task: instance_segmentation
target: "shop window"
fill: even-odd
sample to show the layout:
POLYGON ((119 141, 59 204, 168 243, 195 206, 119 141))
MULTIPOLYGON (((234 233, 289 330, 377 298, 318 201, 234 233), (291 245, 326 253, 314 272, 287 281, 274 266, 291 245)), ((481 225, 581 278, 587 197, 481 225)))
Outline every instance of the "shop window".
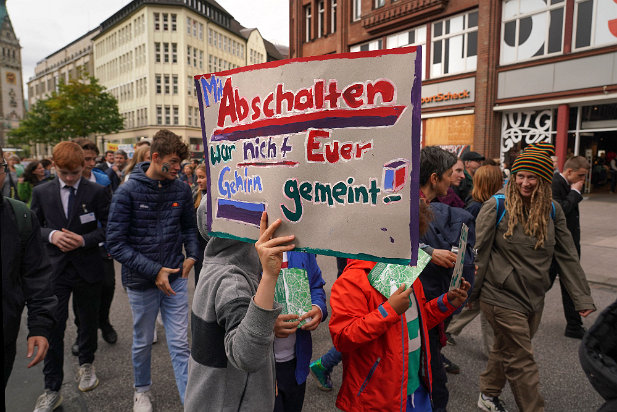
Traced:
POLYGON ((476 69, 477 57, 478 11, 473 11, 468 13, 452 17, 432 24, 432 48, 431 77, 438 77, 450 74, 472 71, 476 69))
POLYGON ((611 1, 593 0, 576 0, 574 14, 573 49, 576 50, 591 47, 599 47, 617 43, 617 3, 611 1))
POLYGON ((379 50, 383 48, 383 43, 381 39, 377 40, 376 40, 369 42, 368 42, 350 47, 350 52, 366 51, 379 50))
POLYGON ((352 21, 356 21, 360 20, 362 12, 361 9, 362 0, 351 0, 353 1, 352 6, 352 21))
POLYGON ((522 112, 504 112, 502 116, 501 147, 501 152, 507 163, 511 165, 511 163, 522 149, 531 144, 541 142, 553 142, 555 133, 554 128, 554 118, 552 109, 544 110, 529 110, 522 112))
POLYGON ((502 22, 501 53, 500 63, 503 65, 562 53, 563 48, 564 16, 565 0, 506 0, 503 4, 502 22))
POLYGON ((425 80, 425 70, 424 72, 426 58, 426 54, 424 51, 426 44, 426 26, 422 26, 409 30, 388 36, 386 42, 386 48, 390 49, 395 48, 409 46, 422 46, 423 50, 422 57, 422 79, 425 80))

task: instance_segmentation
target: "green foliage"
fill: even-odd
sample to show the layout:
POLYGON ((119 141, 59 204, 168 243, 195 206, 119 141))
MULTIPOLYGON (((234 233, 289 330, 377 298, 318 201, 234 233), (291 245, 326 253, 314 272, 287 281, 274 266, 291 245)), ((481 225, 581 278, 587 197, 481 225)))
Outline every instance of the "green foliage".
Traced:
POLYGON ((100 85, 97 79, 91 76, 82 76, 82 77, 70 80, 67 84, 61 82, 58 87, 58 91, 52 93, 50 97, 36 102, 26 114, 19 127, 9 132, 9 142, 16 145, 23 144, 43 143, 54 144, 60 141, 78 137, 86 137, 96 134, 107 134, 120 131, 123 127, 123 119, 118 110, 117 100, 100 85))

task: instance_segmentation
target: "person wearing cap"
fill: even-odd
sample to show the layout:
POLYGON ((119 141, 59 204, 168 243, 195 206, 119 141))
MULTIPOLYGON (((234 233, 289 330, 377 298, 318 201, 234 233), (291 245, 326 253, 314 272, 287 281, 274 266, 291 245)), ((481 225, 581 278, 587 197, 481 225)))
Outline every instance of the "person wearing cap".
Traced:
POLYGON ((559 265, 561 278, 574 303, 575 309, 584 317, 595 310, 588 283, 578 260, 575 245, 566 224, 565 216, 559 203, 552 201, 551 184, 553 173, 553 165, 550 157, 554 152, 553 145, 540 143, 529 146, 521 153, 512 166, 512 178, 501 192, 505 198, 500 201, 496 195, 484 203, 476 221, 477 270, 474 288, 470 298, 471 302, 479 300, 481 310, 494 330, 495 338, 486 369, 480 376, 480 392, 478 407, 485 411, 506 411, 499 397, 507 379, 510 384, 518 409, 524 411, 544 411, 544 401, 539 391, 539 372, 533 356, 531 341, 539 326, 543 308, 545 292, 550 284, 549 271, 553 257, 559 265))
POLYGON ((474 151, 467 151, 461 156, 464 166, 464 173, 465 177, 458 186, 453 187, 454 191, 465 204, 466 206, 471 200, 471 194, 473 187, 473 176, 478 168, 482 165, 481 162, 485 160, 485 157, 474 151))

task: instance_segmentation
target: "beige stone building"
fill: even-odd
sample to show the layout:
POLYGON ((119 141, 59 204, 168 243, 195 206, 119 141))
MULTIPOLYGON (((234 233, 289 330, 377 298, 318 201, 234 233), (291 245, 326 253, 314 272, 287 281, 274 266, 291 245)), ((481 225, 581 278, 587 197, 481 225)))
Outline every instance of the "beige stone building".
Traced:
MULTIPOLYGON (((286 57, 286 49, 281 50, 263 38, 257 29, 246 29, 214 0, 134 0, 106 20, 97 28, 39 63, 35 75, 28 84, 32 102, 46 93, 59 75, 42 78, 39 72, 46 65, 58 64, 50 60, 58 54, 67 53, 73 43, 87 42, 91 51, 89 61, 92 65, 90 70, 118 101, 119 110, 125 119, 124 128, 120 133, 96 137, 99 144, 106 142, 129 144, 143 138, 151 138, 160 128, 169 128, 188 142, 194 158, 204 155, 199 117, 199 108, 194 88, 193 76, 286 57)), ((69 68, 59 64, 52 73, 68 73, 69 68)))
POLYGON ((76 78, 85 73, 92 75, 94 74, 94 68, 92 44, 92 38, 98 34, 101 29, 97 27, 59 50, 39 61, 35 67, 35 72, 28 82, 28 103, 30 107, 39 100, 48 97, 52 91, 57 90, 58 84, 62 81, 66 83, 71 79, 76 78))

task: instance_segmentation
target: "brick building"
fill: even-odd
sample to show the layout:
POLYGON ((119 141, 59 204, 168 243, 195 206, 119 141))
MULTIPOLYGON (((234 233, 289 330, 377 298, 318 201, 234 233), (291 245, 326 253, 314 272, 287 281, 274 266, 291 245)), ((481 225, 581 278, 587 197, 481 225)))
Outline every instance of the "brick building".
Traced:
POLYGON ((447 146, 459 151, 468 147, 492 157, 501 157, 508 163, 526 144, 549 139, 556 143, 560 164, 571 154, 582 154, 594 160, 606 153, 617 152, 617 3, 610 0, 290 0, 290 57, 421 45, 423 54, 422 119, 423 143, 447 146))

